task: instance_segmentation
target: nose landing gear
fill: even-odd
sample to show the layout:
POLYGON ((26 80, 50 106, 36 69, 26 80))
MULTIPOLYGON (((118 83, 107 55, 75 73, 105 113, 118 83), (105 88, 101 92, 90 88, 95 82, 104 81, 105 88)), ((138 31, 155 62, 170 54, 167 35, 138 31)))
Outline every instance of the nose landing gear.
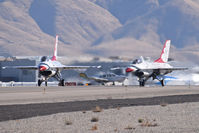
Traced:
POLYGON ((44 80, 40 79, 38 81, 38 86, 41 86, 42 82, 46 81, 45 82, 45 86, 47 86, 47 79, 44 80))

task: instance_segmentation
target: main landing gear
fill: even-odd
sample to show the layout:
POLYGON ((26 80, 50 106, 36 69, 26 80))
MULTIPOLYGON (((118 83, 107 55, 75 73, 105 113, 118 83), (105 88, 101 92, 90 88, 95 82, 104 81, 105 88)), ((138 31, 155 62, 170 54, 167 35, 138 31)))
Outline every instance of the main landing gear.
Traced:
POLYGON ((65 86, 65 84, 64 79, 61 79, 59 85, 60 86, 65 86))
POLYGON ((41 86, 42 82, 46 81, 45 82, 45 86, 47 86, 47 80, 43 80, 39 79, 38 82, 38 86, 41 86))
MULTIPOLYGON (((140 87, 144 87, 145 86, 145 82, 147 82, 143 79, 142 79, 138 81, 140 82, 139 83, 140 87)), ((164 80, 159 80, 163 88, 165 85, 164 80)))
POLYGON ((145 82, 151 77, 154 79, 152 80, 157 79, 159 82, 160 80, 160 82, 163 88, 165 86, 164 77, 163 75, 158 75, 158 76, 154 74, 151 75, 147 77, 139 77, 138 81, 140 86, 141 87, 145 86, 145 82))
POLYGON ((39 78, 38 82, 38 86, 41 86, 42 82, 39 78))
POLYGON ((56 78, 59 82, 59 84, 57 85, 61 86, 65 86, 65 83, 63 78, 62 77, 60 72, 56 72, 58 73, 53 77, 56 78))
MULTIPOLYGON (((57 85, 61 86, 65 86, 65 82, 63 78, 62 77, 60 72, 57 72, 53 77, 59 81, 59 84, 57 85)), ((38 82, 38 86, 41 86, 42 82, 45 82, 45 86, 49 85, 47 83, 47 82, 50 77, 43 77, 43 79, 39 79, 38 82)))
MULTIPOLYGON (((65 86, 65 84, 64 79, 61 79, 58 85, 61 86, 65 86)), ((43 81, 39 79, 38 82, 38 86, 42 86, 41 85, 43 81)), ((48 85, 46 80, 45 82, 45 86, 47 86, 48 85)))
POLYGON ((139 86, 141 87, 145 86, 145 82, 144 78, 140 78, 139 81, 139 86))
POLYGON ((156 76, 156 79, 159 80, 163 88, 165 85, 164 80, 164 76, 162 75, 156 76))
POLYGON ((164 80, 160 80, 160 82, 162 86, 162 87, 166 85, 164 85, 164 80))

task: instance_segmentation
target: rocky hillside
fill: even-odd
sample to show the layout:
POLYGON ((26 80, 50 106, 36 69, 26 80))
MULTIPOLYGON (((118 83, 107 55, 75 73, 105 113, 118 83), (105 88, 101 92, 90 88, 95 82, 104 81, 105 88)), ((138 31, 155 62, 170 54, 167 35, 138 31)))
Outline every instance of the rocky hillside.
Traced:
POLYGON ((95 3, 102 7, 106 9, 118 19, 122 25, 120 28, 118 28, 109 34, 101 37, 95 42, 92 44, 100 48, 104 48, 108 49, 110 43, 115 46, 117 46, 118 50, 123 49, 131 49, 131 51, 127 50, 127 51, 124 50, 125 53, 129 53, 129 55, 134 51, 136 55, 141 52, 145 54, 149 49, 153 51, 153 54, 157 49, 161 48, 160 44, 162 45, 166 39, 171 39, 173 47, 170 52, 175 52, 177 55, 174 54, 174 58, 177 56, 181 57, 180 54, 181 52, 183 57, 186 52, 186 57, 197 57, 199 48, 199 27, 197 26, 199 22, 199 0, 141 0, 137 1, 127 0, 96 0, 95 3), (126 48, 122 47, 125 46, 126 48))
POLYGON ((59 55, 70 56, 90 55, 91 56, 117 56, 132 57, 141 55, 158 57, 163 44, 167 38, 172 40, 171 57, 176 59, 198 61, 196 60, 199 56, 199 29, 198 25, 199 21, 199 0, 139 0, 135 1, 131 0, 47 0, 43 1, 39 0, 0 0, 0 56, 19 55, 50 55, 52 52, 55 34, 59 34, 60 38, 59 55))
POLYGON ((54 46, 54 38, 57 33, 60 37, 59 39, 61 43, 59 47, 59 55, 75 55, 86 54, 83 49, 88 49, 93 41, 106 33, 112 32, 112 31, 121 26, 120 22, 106 10, 99 6, 87 0, 47 0, 43 1, 39 0, 1 0, 0 3, 0 55, 36 55, 51 54, 54 46))

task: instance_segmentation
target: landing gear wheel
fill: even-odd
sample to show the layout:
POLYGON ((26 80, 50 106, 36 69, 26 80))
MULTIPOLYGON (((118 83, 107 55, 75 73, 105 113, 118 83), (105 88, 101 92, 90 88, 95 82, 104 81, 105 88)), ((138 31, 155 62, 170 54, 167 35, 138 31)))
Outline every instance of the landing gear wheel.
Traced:
POLYGON ((112 85, 115 86, 115 82, 114 81, 112 85))
POLYGON ((140 87, 146 86, 145 85, 145 81, 139 81, 139 83, 140 87))
POLYGON ((47 86, 47 81, 45 81, 45 86, 47 86))
POLYGON ((60 86, 65 86, 65 83, 63 78, 60 82, 60 86))
POLYGON ((38 82, 38 86, 41 86, 42 82, 39 78, 38 82))
POLYGON ((163 88, 164 84, 164 80, 161 80, 160 82, 163 88))

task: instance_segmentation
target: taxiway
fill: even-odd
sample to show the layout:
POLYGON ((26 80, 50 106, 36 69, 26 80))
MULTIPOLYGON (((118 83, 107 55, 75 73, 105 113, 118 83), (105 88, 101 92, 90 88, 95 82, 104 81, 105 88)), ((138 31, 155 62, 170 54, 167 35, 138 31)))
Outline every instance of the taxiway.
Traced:
POLYGON ((174 86, 158 87, 152 86, 154 87, 149 87, 127 86, 68 86, 66 87, 1 87, 0 90, 0 105, 24 104, 37 103, 53 103, 58 102, 79 101, 89 100, 106 99, 116 99, 137 98, 141 98, 154 97, 161 96, 180 95, 195 94, 199 94, 199 87, 197 86, 174 86))
POLYGON ((123 107, 134 106, 157 105, 164 103, 171 104, 175 104, 189 102, 199 102, 199 88, 196 86, 178 86, 156 87, 147 87, 125 86, 78 86, 74 87, 10 87, 0 88, 0 121, 19 119, 52 114, 64 112, 70 112, 86 110, 90 110, 96 106, 102 107, 106 109, 111 108, 123 107))

